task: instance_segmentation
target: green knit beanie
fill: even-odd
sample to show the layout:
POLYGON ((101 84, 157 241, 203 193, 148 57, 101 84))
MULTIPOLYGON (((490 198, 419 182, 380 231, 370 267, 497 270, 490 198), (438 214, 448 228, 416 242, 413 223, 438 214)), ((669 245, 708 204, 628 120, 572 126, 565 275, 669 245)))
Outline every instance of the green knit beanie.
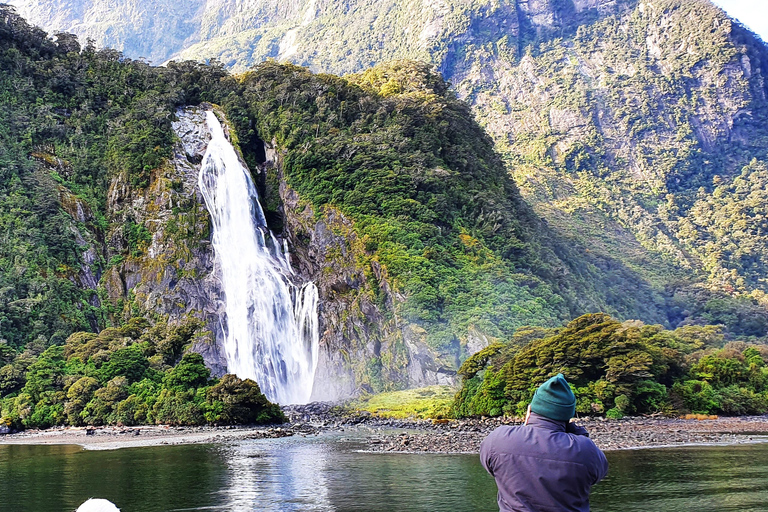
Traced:
POLYGON ((570 387, 565 378, 562 374, 558 374, 541 385, 536 391, 530 405, 532 412, 551 419, 567 422, 575 415, 575 411, 576 399, 570 387))

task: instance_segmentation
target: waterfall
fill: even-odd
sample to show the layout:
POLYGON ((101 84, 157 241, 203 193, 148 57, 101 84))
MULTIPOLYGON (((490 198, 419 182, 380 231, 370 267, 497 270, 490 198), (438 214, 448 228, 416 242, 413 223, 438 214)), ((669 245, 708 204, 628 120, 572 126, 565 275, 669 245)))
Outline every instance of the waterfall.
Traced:
POLYGON ((212 138, 203 157, 198 184, 213 223, 213 244, 217 260, 221 265, 222 286, 225 296, 226 325, 224 342, 228 371, 242 378, 251 378, 257 382, 268 399, 283 404, 299 404, 309 402, 318 359, 319 339, 317 314, 318 292, 312 281, 299 286, 290 264, 286 245, 281 246, 267 227, 256 189, 249 172, 241 163, 235 150, 225 137, 222 127, 213 112, 206 111, 207 122, 212 138))

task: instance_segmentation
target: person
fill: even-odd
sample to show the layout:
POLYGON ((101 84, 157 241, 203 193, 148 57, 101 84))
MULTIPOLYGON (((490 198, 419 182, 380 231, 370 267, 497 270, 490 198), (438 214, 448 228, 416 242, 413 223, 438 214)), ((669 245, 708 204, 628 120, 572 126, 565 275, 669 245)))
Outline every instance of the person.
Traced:
POLYGON ((497 427, 481 444, 480 455, 483 466, 495 478, 498 489, 498 504, 501 512, 589 512, 590 488, 606 476, 608 469, 608 464, 605 456, 589 437, 586 429, 569 422, 575 413, 576 399, 564 376, 560 373, 545 382, 536 391, 527 412, 524 425, 497 427))

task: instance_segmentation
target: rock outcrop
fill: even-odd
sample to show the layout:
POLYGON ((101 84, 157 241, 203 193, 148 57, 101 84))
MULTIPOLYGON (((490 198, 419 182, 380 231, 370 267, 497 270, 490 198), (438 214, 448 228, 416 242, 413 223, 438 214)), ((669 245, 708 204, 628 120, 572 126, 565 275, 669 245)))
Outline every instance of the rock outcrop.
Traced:
POLYGON ((174 156, 166 165, 154 171, 148 186, 141 190, 135 190, 124 175, 117 176, 109 187, 108 204, 112 225, 119 226, 109 233, 110 245, 119 253, 128 252, 127 258, 112 255, 117 261, 105 272, 104 281, 110 301, 125 315, 135 310, 153 318, 167 319, 168 323, 177 323, 191 316, 204 320, 210 334, 195 342, 193 350, 200 352, 215 375, 226 374, 226 361, 218 343, 225 329, 223 296, 215 268, 215 256, 210 241, 210 219, 197 186, 198 171, 210 136, 205 120, 205 109, 200 106, 179 110, 173 127, 179 139, 174 148, 174 156))
POLYGON ((374 260, 368 258, 362 242, 357 235, 350 220, 335 208, 325 207, 319 215, 286 184, 282 173, 280 152, 272 148, 267 148, 267 160, 260 172, 276 173, 280 183, 279 193, 284 221, 283 236, 288 239, 294 268, 306 279, 312 280, 317 285, 320 299, 320 357, 312 397, 313 401, 339 400, 365 392, 375 392, 389 389, 455 383, 457 360, 445 361, 426 344, 423 329, 398 319, 396 303, 403 300, 391 291, 385 270, 374 260))

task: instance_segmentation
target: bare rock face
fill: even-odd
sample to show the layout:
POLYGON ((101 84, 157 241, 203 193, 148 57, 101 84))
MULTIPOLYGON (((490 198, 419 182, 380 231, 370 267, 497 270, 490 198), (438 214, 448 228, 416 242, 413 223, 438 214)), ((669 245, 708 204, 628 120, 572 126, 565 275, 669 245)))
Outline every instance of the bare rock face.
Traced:
POLYGON ((333 401, 369 392, 437 384, 454 384, 456 361, 440 362, 440 357, 426 344, 423 330, 402 320, 396 313, 398 303, 403 299, 391 291, 385 270, 374 260, 368 258, 363 244, 354 230, 352 222, 335 208, 325 207, 318 217, 310 205, 303 202, 298 194, 286 184, 282 174, 280 153, 268 148, 264 172, 277 172, 280 180, 280 194, 285 220, 285 235, 291 247, 293 266, 304 278, 315 282, 319 292, 320 357, 311 399, 315 401, 333 401))
POLYGON ((178 111, 173 127, 180 140, 175 146, 173 158, 163 167, 154 171, 148 187, 141 191, 134 190, 124 176, 117 176, 111 184, 108 197, 108 208, 114 224, 120 225, 108 235, 114 248, 128 251, 129 256, 108 269, 104 280, 110 300, 117 306, 122 305, 126 315, 134 308, 168 320, 172 324, 192 316, 204 320, 210 333, 194 343, 192 350, 201 353, 214 375, 226 374, 226 360, 216 340, 221 338, 224 330, 224 306, 220 281, 216 274, 214 252, 210 240, 210 219, 197 186, 198 170, 210 138, 203 107, 192 107, 178 111))

